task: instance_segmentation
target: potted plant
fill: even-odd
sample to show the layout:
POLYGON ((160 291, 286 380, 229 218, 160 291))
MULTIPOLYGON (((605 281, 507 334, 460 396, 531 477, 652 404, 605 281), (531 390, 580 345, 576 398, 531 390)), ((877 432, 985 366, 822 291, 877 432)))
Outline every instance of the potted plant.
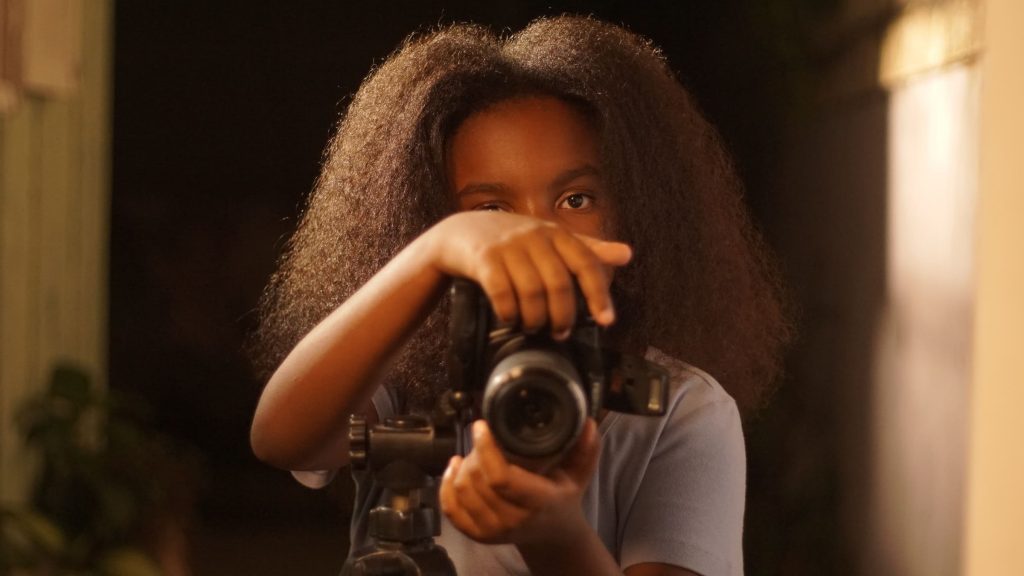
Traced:
POLYGON ((40 465, 28 506, 0 508, 0 574, 35 574, 59 576, 179 576, 187 573, 183 529, 195 490, 198 466, 194 455, 144 425, 146 411, 140 402, 131 402, 109 391, 96 390, 85 371, 67 364, 56 366, 47 389, 26 401, 18 415, 18 426, 27 446, 40 456, 40 465))

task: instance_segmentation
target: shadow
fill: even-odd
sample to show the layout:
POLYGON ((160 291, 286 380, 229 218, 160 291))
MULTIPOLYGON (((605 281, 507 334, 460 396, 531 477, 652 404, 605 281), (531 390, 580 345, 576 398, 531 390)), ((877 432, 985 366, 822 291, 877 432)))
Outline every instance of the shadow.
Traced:
POLYGON ((872 470, 870 439, 875 342, 886 290, 887 160, 888 97, 879 92, 858 97, 790 130, 787 143, 777 153, 778 169, 766 178, 771 200, 765 203, 764 226, 781 259, 786 279, 799 307, 798 340, 789 355, 785 381, 769 407, 747 428, 749 463, 747 548, 748 574, 857 574, 867 524, 872 470))

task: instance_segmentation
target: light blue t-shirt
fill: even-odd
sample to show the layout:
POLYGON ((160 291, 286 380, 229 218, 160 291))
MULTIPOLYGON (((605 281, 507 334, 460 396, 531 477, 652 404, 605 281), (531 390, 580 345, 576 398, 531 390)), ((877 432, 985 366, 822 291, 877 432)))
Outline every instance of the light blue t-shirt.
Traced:
MULTIPOLYGON (((609 412, 599 425, 602 446, 599 464, 581 503, 587 520, 623 570, 638 563, 655 562, 676 565, 706 576, 734 576, 743 574, 742 533, 746 484, 746 458, 740 418, 734 401, 713 378, 702 371, 651 349, 646 358, 667 367, 671 375, 668 408, 665 417, 648 417, 609 412)), ((461 533, 444 519, 441 536, 435 540, 449 552, 459 574, 502 575, 525 575, 530 574, 515 546, 479 544, 461 533)), ((370 544, 365 523, 369 510, 378 504, 381 492, 368 477, 358 481, 351 533, 353 551, 370 544)), ((380 419, 395 415, 395 399, 382 386, 372 400, 380 419)), ((326 484, 334 473, 298 472, 295 476, 304 484, 315 487, 326 484)))

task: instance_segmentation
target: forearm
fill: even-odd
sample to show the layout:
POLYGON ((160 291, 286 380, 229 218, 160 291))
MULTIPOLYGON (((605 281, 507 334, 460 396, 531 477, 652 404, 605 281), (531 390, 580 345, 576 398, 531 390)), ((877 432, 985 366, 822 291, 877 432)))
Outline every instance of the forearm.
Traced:
POLYGON ((351 413, 365 410, 376 388, 382 368, 434 306, 447 284, 446 277, 432 266, 432 245, 425 234, 410 244, 344 303, 336 309, 297 344, 271 377, 259 401, 251 432, 251 441, 256 456, 269 463, 287 469, 320 469, 340 466, 347 461, 347 419, 351 413))
POLYGON ((516 545, 530 571, 535 576, 584 574, 597 576, 612 575, 621 576, 622 572, 616 562, 592 528, 580 516, 564 538, 552 539, 516 545))
POLYGON ((647 563, 635 564, 623 571, 605 547, 595 532, 584 523, 577 536, 564 542, 554 542, 550 541, 529 545, 521 545, 517 546, 532 575, 536 576, 557 575, 576 575, 655 576, 699 576, 698 574, 684 568, 660 563, 647 563))

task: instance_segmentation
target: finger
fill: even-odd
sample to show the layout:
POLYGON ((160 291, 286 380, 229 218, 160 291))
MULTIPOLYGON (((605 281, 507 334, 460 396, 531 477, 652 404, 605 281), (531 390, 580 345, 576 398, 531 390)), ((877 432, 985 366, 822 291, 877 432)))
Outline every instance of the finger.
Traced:
POLYGON ((489 498, 485 496, 485 492, 489 492, 486 482, 486 478, 474 453, 471 453, 464 461, 457 473, 452 480, 453 494, 460 508, 466 512, 480 532, 477 536, 492 535, 503 531, 504 526, 498 510, 488 500, 495 501, 499 499, 488 493, 489 498))
POLYGON ((544 285, 546 293, 547 315, 552 335, 557 340, 565 340, 575 322, 576 306, 575 290, 572 277, 565 263, 549 238, 540 236, 528 245, 528 253, 534 264, 544 285))
POLYGON ((584 244, 594 252, 603 263, 614 266, 622 266, 629 263, 633 255, 632 248, 627 244, 620 242, 603 240, 589 236, 579 234, 574 235, 581 240, 584 244))
MULTIPOLYGON (((471 465, 466 467, 463 474, 468 475, 477 494, 486 506, 493 512, 497 519, 496 523, 492 525, 477 519, 478 524, 485 525, 498 534, 515 528, 529 516, 529 510, 506 499, 499 493, 504 485, 500 479, 497 486, 492 479, 494 466, 490 464, 491 472, 485 464, 485 452, 497 452, 498 460, 503 458, 495 444, 484 441, 478 445, 475 438, 473 451, 470 456, 471 465)), ((474 427, 475 432, 481 428, 474 427)), ((479 439, 479 432, 475 436, 479 439)), ((491 458, 493 453, 486 457, 491 458)), ((486 429, 485 424, 482 428, 486 429)))
POLYGON ((473 439, 473 450, 478 455, 481 467, 493 489, 500 494, 507 488, 509 480, 509 471, 510 465, 501 450, 492 434, 486 421, 481 419, 474 422, 472 429, 473 439))
POLYGON ((461 517, 468 515, 461 508, 456 497, 453 483, 456 475, 461 466, 462 460, 461 456, 454 456, 449 460, 449 464, 442 477, 441 485, 438 492, 438 496, 439 502, 442 512, 452 520, 453 524, 462 529, 461 525, 455 520, 459 518, 461 524, 461 517))
POLYGON ((484 532, 478 521, 465 502, 465 498, 456 485, 457 478, 461 476, 464 462, 461 457, 455 456, 450 460, 449 465, 444 474, 439 492, 439 502, 443 513, 457 529, 475 539, 481 537, 484 532))
POLYGON ((508 273, 517 301, 520 320, 522 329, 527 332, 535 332, 541 329, 547 322, 547 296, 543 282, 533 260, 524 249, 516 248, 510 248, 503 253, 505 267, 508 273))
POLYGON ((477 281, 489 300, 495 314, 502 322, 513 323, 517 321, 519 312, 516 294, 513 288, 509 273, 502 258, 494 258, 481 264, 477 281))
POLYGON ((576 277, 591 314, 599 324, 607 326, 614 322, 615 316, 609 289, 609 279, 602 262, 597 256, 585 243, 573 234, 558 234, 553 237, 554 244, 566 265, 576 277))
POLYGON ((442 476, 442 481, 439 490, 439 498, 443 508, 446 498, 452 503, 451 499, 453 496, 453 490, 452 482, 461 466, 463 459, 461 456, 456 455, 449 458, 449 463, 442 476))
POLYGON ((577 486, 584 488, 589 482, 595 470, 599 460, 600 444, 596 423, 592 418, 588 418, 579 439, 567 455, 560 466, 561 471, 577 486))
MULTIPOLYGON (((482 482, 486 484, 487 489, 499 499, 504 500, 504 494, 509 488, 511 464, 508 462, 492 434, 486 421, 481 419, 474 422, 472 429, 473 437, 473 454, 478 464, 482 482)), ((488 494, 483 494, 486 498, 488 494)))
POLYGON ((487 479, 487 483, 502 500, 519 509, 532 509, 541 506, 553 493, 554 487, 549 479, 508 462, 485 421, 479 420, 473 424, 473 453, 487 479))

